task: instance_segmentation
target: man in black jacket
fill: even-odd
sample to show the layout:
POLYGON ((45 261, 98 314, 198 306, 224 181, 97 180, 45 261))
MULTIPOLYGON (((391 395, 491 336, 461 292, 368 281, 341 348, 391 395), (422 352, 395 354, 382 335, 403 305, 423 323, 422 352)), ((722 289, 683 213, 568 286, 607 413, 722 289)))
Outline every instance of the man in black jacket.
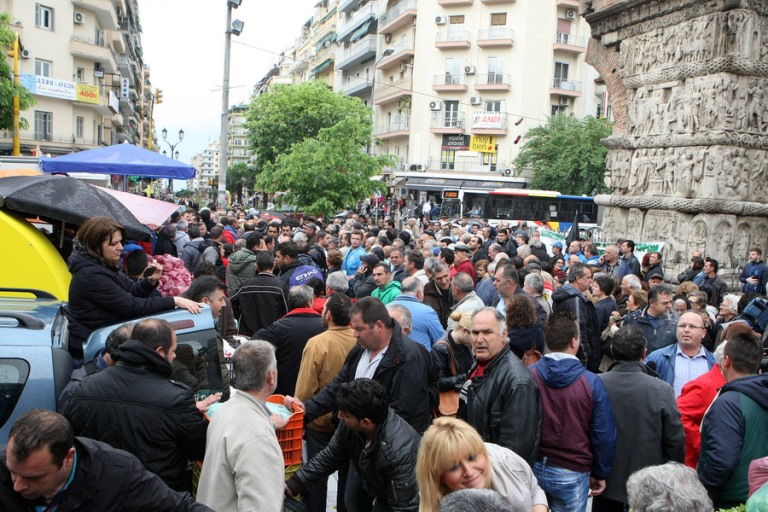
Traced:
POLYGON ((299 259, 299 254, 297 246, 294 242, 289 241, 278 244, 275 249, 275 262, 279 270, 278 278, 288 286, 292 275, 302 263, 299 259))
POLYGON ((286 494, 290 496, 303 492, 315 481, 340 469, 351 460, 356 472, 363 481, 368 494, 375 500, 373 510, 390 511, 418 511, 419 498, 414 471, 416 455, 420 440, 420 435, 387 405, 387 392, 380 383, 366 378, 361 378, 351 382, 342 384, 338 387, 337 400, 341 422, 329 444, 324 450, 314 457, 286 482, 286 494))
POLYGON ((54 510, 61 512, 80 510, 107 510, 116 512, 145 510, 183 512, 207 512, 212 509, 198 503, 187 493, 174 492, 157 476, 149 472, 134 456, 103 443, 84 438, 75 438, 71 426, 64 417, 53 412, 36 409, 28 412, 18 419, 11 429, 6 451, 7 465, 0 463, 0 510, 7 512, 26 512, 34 510, 54 510))
POLYGON ((256 256, 257 275, 245 282, 231 298, 231 302, 236 316, 239 320, 239 333, 249 336, 261 329, 268 327, 288 312, 287 296, 289 291, 287 284, 276 277, 272 272, 274 265, 274 259, 269 251, 259 251, 256 256))
POLYGON ((132 453, 151 471, 156 474, 171 488, 178 491, 192 491, 192 474, 188 460, 202 460, 205 453, 206 434, 208 423, 197 409, 191 388, 170 379, 176 346, 176 336, 169 322, 159 319, 147 319, 135 324, 130 340, 123 343, 112 356, 117 364, 85 378, 73 395, 64 414, 70 420, 75 433, 101 441, 132 453))

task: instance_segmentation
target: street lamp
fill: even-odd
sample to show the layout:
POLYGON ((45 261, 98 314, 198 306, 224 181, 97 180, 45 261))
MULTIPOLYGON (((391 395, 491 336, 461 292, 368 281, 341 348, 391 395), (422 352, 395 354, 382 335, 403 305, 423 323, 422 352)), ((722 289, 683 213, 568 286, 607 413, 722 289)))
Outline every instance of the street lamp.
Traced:
POLYGON ((222 206, 226 207, 226 188, 228 137, 229 84, 231 35, 240 36, 244 27, 244 22, 240 20, 232 21, 232 9, 240 6, 242 0, 227 0, 227 11, 225 35, 224 60, 224 68, 222 88, 222 104, 220 138, 219 136, 220 157, 218 191, 217 203, 222 206))
MULTIPOLYGON (((177 145, 178 145, 182 142, 184 137, 184 132, 181 128, 178 133, 179 140, 175 144, 171 144, 167 139, 168 132, 165 127, 161 132, 162 138, 170 148, 170 157, 173 158, 174 156, 174 151, 177 145)), ((176 160, 180 156, 178 151, 175 152, 176 160)), ((163 151, 163 154, 166 155, 166 151, 163 151)))

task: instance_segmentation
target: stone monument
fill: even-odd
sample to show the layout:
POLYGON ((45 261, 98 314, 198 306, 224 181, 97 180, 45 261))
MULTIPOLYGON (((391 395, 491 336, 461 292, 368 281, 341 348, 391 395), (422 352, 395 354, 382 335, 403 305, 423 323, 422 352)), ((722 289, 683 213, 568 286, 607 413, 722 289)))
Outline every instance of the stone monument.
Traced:
POLYGON ((755 246, 768 254, 768 16, 768 0, 581 0, 580 13, 591 26, 592 37, 586 59, 603 75, 611 98, 615 123, 614 134, 607 139, 606 182, 613 194, 597 196, 596 203, 607 207, 602 221, 607 239, 626 236, 635 240, 664 241, 665 276, 673 279, 687 264, 693 249, 719 260, 722 275, 732 274, 747 261, 748 248, 755 246))

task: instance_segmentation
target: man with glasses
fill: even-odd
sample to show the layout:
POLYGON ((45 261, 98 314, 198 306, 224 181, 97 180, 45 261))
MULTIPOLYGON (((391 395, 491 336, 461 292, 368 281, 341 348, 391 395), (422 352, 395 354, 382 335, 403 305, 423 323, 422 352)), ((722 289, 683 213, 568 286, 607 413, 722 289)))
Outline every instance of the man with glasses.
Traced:
POLYGON ((654 366, 661 379, 673 386, 676 398, 680 395, 683 387, 686 383, 708 372, 715 363, 714 355, 701 344, 707 331, 704 319, 700 313, 693 311, 682 314, 677 325, 677 343, 654 351, 646 359, 646 365, 654 366))

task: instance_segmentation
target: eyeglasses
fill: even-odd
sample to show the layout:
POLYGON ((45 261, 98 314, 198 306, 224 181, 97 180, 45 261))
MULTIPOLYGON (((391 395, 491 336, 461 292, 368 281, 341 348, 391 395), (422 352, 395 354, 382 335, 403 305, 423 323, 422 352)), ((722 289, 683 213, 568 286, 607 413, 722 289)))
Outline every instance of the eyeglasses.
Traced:
POLYGON ((706 329, 706 327, 705 326, 701 326, 690 324, 679 324, 678 327, 680 329, 706 329))

